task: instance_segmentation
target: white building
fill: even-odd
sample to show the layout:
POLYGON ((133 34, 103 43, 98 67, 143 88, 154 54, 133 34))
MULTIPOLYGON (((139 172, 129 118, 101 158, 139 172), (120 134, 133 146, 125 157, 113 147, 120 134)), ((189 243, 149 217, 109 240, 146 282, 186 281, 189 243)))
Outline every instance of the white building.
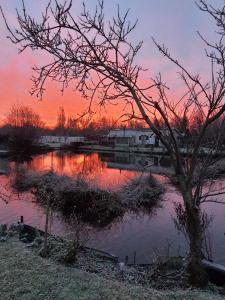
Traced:
POLYGON ((119 145, 123 146, 142 145, 153 145, 153 146, 157 144, 157 140, 152 130, 148 129, 128 129, 126 128, 122 129, 111 129, 109 133, 107 138, 114 139, 114 144, 119 146, 119 145))
MULTIPOLYGON (((139 145, 155 147, 163 147, 162 143, 158 139, 155 134, 151 129, 128 129, 126 128, 122 129, 111 129, 108 135, 108 138, 114 140, 114 145, 117 146, 132 146, 139 145)), ((176 140, 177 140, 179 146, 182 146, 184 138, 184 135, 179 132, 178 130, 174 129, 172 129, 176 140)), ((165 138, 169 140, 170 139, 170 135, 168 131, 169 130, 162 129, 161 133, 165 138)))
POLYGON ((50 146, 50 147, 59 148, 62 146, 67 145, 69 145, 73 143, 79 143, 84 142, 85 138, 83 137, 78 136, 74 137, 70 136, 41 136, 39 140, 39 143, 42 144, 50 146))

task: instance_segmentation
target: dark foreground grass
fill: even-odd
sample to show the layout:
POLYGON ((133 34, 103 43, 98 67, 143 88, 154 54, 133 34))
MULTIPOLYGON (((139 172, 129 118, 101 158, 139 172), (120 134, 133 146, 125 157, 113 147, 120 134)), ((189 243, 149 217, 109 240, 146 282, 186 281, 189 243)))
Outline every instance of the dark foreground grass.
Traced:
POLYGON ((40 299, 44 300, 51 299, 64 299, 68 300, 72 299, 76 300, 83 299, 136 299, 189 299, 187 300, 196 299, 224 299, 220 295, 198 291, 189 290, 183 291, 179 290, 173 291, 159 291, 132 285, 127 285, 114 281, 107 280, 94 274, 90 274, 80 270, 57 264, 54 262, 40 257, 30 250, 15 237, 13 237, 8 240, 0 243, 0 300, 27 300, 40 299))

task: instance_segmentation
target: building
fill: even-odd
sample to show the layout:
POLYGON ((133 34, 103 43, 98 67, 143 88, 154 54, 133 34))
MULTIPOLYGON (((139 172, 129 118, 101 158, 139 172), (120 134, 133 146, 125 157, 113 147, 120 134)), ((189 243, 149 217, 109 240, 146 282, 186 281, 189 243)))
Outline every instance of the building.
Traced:
MULTIPOLYGON (((109 141, 113 141, 115 147, 116 146, 133 146, 154 147, 163 147, 162 143, 159 141, 154 132, 150 129, 132 129, 125 128, 121 129, 113 129, 109 131, 108 137, 109 141)), ((176 129, 172 129, 176 140, 180 148, 183 144, 184 139, 184 135, 181 133, 176 129)), ((161 132, 164 137, 170 139, 170 135, 168 131, 169 130, 163 129, 162 128, 161 132)))
POLYGON ((154 146, 157 144, 157 140, 155 134, 149 129, 130 129, 125 128, 121 129, 111 129, 108 135, 109 140, 113 140, 115 146, 126 146, 145 145, 150 145, 154 146))
POLYGON ((59 148, 66 145, 70 145, 74 143, 80 143, 84 142, 85 138, 80 136, 72 137, 74 136, 41 136, 39 140, 39 143, 43 145, 47 145, 47 146, 55 148, 59 148))

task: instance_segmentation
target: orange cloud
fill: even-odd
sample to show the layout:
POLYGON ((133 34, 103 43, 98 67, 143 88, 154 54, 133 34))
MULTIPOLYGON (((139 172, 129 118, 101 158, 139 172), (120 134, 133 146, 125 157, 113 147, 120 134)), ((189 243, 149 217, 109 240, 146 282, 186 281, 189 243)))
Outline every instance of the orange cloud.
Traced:
MULTIPOLYGON (((13 104, 24 105, 28 105, 41 115, 43 121, 48 125, 52 126, 55 124, 59 107, 63 106, 68 117, 69 116, 74 116, 81 113, 87 109, 89 102, 81 96, 78 91, 74 91, 73 86, 66 89, 63 95, 61 94, 58 83, 52 81, 48 81, 42 101, 38 100, 35 96, 31 96, 29 92, 31 91, 32 83, 30 79, 32 75, 31 67, 35 64, 35 59, 32 53, 28 52, 20 55, 16 54, 5 64, 0 69, 0 119, 2 122, 13 104)), ((112 117, 118 117, 124 106, 120 104, 106 106, 106 109, 102 108, 100 112, 96 104, 97 98, 93 108, 101 115, 112 117)))
MULTIPOLYGON (((46 125, 54 126, 56 122, 58 110, 60 106, 64 107, 67 116, 75 116, 82 113, 88 106, 89 102, 81 96, 78 91, 74 91, 73 87, 67 88, 62 96, 61 94, 59 85, 55 82, 49 80, 47 84, 45 93, 42 101, 38 100, 35 96, 31 96, 29 93, 33 84, 30 79, 32 75, 32 66, 38 61, 45 62, 49 58, 42 54, 38 56, 30 51, 28 51, 19 55, 17 54, 11 55, 7 63, 1 64, 0 73, 0 121, 4 120, 5 117, 13 104, 18 104, 29 105, 39 114, 46 125)), ((173 83, 176 89, 176 93, 171 92, 171 97, 176 98, 177 95, 183 95, 183 86, 177 84, 177 75, 173 66, 168 68, 165 80, 173 83)), ((106 106, 106 110, 101 108, 101 115, 117 118, 124 113, 123 110, 124 104, 119 104, 106 106)), ((141 63, 147 66, 153 66, 156 70, 158 65, 162 65, 162 61, 146 60, 141 63)), ((152 75, 150 71, 144 75, 142 80, 140 80, 141 85, 147 86, 152 75)), ((156 91, 151 90, 149 93, 153 98, 157 99, 156 91)), ((100 110, 95 103, 94 110, 100 110)))

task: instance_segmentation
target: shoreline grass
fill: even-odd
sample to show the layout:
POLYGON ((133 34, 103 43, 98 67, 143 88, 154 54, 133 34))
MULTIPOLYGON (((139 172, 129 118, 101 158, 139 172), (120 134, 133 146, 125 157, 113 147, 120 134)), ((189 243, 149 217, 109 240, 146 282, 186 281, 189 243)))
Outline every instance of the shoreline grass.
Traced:
POLYGON ((160 291, 140 286, 132 285, 105 279, 94 274, 91 274, 77 269, 64 266, 47 259, 44 259, 28 249, 25 244, 20 242, 17 237, 11 237, 6 241, 0 243, 0 284, 1 288, 0 295, 0 300, 9 300, 18 299, 22 300, 57 299, 77 300, 82 299, 122 299, 174 299, 201 299, 208 299, 215 300, 224 299, 221 295, 215 293, 193 290, 180 291, 182 290, 171 291, 173 290, 160 291))

